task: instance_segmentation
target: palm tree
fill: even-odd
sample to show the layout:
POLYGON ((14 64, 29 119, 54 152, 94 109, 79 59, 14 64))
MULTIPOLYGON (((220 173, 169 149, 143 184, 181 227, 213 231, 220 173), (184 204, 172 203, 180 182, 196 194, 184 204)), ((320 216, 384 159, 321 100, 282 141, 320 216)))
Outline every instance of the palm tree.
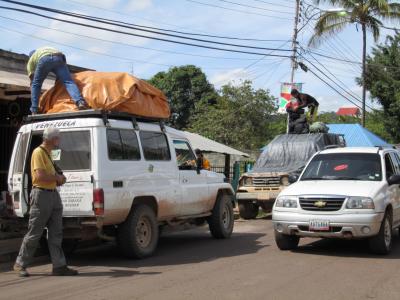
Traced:
POLYGON ((326 3, 341 8, 341 11, 335 10, 323 12, 315 25, 314 34, 309 41, 309 45, 316 46, 322 42, 324 38, 337 34, 349 25, 355 24, 356 26, 360 25, 362 30, 363 51, 362 54, 362 125, 365 126, 365 111, 366 89, 365 85, 366 63, 366 49, 367 31, 371 31, 375 42, 379 39, 381 27, 385 27, 382 21, 396 21, 400 20, 400 4, 389 0, 315 0, 315 4, 326 3))

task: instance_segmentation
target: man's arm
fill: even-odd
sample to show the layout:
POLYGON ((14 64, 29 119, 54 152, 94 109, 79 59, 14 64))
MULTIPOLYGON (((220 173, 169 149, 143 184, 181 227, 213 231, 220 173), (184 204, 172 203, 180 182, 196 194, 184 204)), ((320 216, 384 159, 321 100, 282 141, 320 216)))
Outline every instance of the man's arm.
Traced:
POLYGON ((61 178, 57 177, 60 175, 54 174, 56 175, 46 174, 46 172, 42 169, 36 169, 35 172, 38 180, 42 182, 45 182, 50 183, 56 181, 57 181, 61 178))

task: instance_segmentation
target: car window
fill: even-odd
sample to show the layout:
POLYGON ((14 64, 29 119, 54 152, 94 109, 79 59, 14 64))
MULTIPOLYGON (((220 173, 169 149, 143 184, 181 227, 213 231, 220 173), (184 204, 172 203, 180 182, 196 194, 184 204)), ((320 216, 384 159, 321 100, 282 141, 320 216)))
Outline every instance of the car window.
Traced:
POLYGON ((174 140, 173 142, 175 150, 177 162, 179 169, 196 169, 196 157, 194 153, 188 143, 188 142, 181 140, 174 140))
POLYGON ((305 170, 300 180, 354 180, 377 181, 383 180, 382 179, 380 156, 378 154, 358 153, 331 153, 327 154, 318 154, 313 158, 305 170))
POLYGON ((68 131, 60 133, 60 139, 59 150, 52 151, 53 158, 56 163, 61 169, 66 171, 87 170, 91 170, 91 148, 90 131, 86 130, 87 131, 68 131))
POLYGON ((29 134, 22 134, 20 138, 17 150, 15 157, 14 166, 14 173, 22 173, 25 160, 26 150, 28 142, 29 136, 29 134))
POLYGON ((395 172, 395 171, 389 154, 385 154, 385 165, 386 177, 387 179, 396 173, 395 172))
POLYGON ((171 159, 171 157, 167 139, 164 133, 156 132, 147 132, 143 131, 139 133, 144 156, 146 160, 153 161, 167 161, 171 159))
POLYGON ((110 160, 140 160, 141 156, 140 154, 140 150, 136 133, 134 130, 122 129, 108 129, 107 133, 108 155, 110 160))
POLYGON ((400 166, 398 158, 396 153, 392 152, 391 151, 390 155, 392 163, 394 167, 395 174, 400 174, 400 166))

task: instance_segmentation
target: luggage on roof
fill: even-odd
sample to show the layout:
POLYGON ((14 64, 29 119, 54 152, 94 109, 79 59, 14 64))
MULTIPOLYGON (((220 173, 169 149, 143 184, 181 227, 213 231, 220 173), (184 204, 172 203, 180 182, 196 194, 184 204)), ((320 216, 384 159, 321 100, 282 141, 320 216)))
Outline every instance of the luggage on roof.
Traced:
MULTIPOLYGON (((165 95, 159 90, 145 81, 137 78, 127 73, 117 72, 104 72, 87 71, 73 74, 71 74, 87 103, 91 108, 105 110, 109 111, 124 112, 139 116, 152 118, 167 119, 170 115, 170 110, 168 101, 165 95)), ((42 113, 52 114, 50 113, 71 112, 77 110, 75 103, 72 101, 64 86, 61 82, 56 82, 55 86, 48 90, 41 96, 39 105, 42 113)))

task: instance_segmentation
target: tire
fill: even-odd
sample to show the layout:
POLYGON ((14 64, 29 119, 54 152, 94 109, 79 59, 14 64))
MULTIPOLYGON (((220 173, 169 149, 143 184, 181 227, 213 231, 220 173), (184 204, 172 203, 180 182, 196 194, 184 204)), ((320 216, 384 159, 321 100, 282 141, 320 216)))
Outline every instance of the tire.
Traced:
POLYGON ((232 197, 228 195, 222 195, 218 197, 213 209, 212 214, 207 220, 209 225, 210 232, 213 237, 219 239, 224 239, 228 238, 232 235, 234 224, 234 214, 233 210, 232 197))
POLYGON ((385 255, 390 253, 392 246, 392 217, 390 211, 386 211, 383 219, 381 225, 378 235, 375 236, 369 239, 369 246, 371 251, 376 254, 385 255))
POLYGON ((255 219, 258 214, 259 210, 259 206, 248 201, 239 201, 238 205, 239 207, 239 213, 240 217, 246 220, 253 219, 255 219))
POLYGON ((129 258, 144 258, 150 256, 155 252, 158 242, 159 234, 159 230, 155 212, 148 205, 140 205, 133 208, 124 223, 120 225, 118 229, 117 240, 118 245, 123 255, 129 258))
POLYGON ((299 243, 300 238, 298 236, 294 235, 287 235, 277 232, 279 231, 274 230, 275 237, 275 241, 277 245, 280 250, 293 250, 297 248, 299 243))

